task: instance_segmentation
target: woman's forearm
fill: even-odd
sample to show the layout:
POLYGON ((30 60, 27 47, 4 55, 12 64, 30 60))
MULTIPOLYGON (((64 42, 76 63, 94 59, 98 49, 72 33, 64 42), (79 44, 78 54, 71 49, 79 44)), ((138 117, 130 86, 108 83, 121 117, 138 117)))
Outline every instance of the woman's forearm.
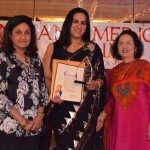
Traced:
POLYGON ((22 126, 23 126, 27 123, 27 119, 24 118, 18 111, 15 107, 9 112, 11 113, 9 113, 11 117, 12 117, 22 126))
POLYGON ((49 77, 45 77, 46 86, 48 90, 49 94, 51 90, 51 78, 49 77))

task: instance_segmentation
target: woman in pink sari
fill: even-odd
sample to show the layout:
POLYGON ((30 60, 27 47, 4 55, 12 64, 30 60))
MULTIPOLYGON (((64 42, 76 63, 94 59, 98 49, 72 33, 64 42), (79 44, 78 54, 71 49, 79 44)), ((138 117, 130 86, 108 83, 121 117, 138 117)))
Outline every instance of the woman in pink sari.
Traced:
POLYGON ((97 131, 101 129, 105 121, 105 134, 104 138, 105 142, 105 149, 108 150, 150 150, 150 64, 148 61, 140 59, 142 55, 143 51, 143 46, 136 33, 130 30, 124 30, 116 39, 112 47, 112 53, 113 57, 122 60, 122 62, 111 70, 108 74, 109 84, 109 94, 108 101, 103 111, 99 116, 97 122, 97 131))

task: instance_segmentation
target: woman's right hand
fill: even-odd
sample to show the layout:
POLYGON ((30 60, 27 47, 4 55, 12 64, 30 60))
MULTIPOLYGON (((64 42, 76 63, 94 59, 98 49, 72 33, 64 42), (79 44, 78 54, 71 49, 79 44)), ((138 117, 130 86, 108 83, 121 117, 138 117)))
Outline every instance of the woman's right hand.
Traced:
POLYGON ((55 103, 60 104, 64 102, 61 98, 60 96, 53 96, 55 97, 51 99, 49 98, 51 102, 55 103))
POLYGON ((96 127, 96 132, 98 132, 103 126, 106 115, 106 113, 104 111, 101 113, 100 114, 98 117, 96 127))
POLYGON ((31 121, 23 128, 28 132, 32 131, 33 126, 33 122, 31 121))
POLYGON ((33 123, 33 121, 30 121, 26 119, 25 118, 24 123, 22 126, 24 129, 25 130, 28 132, 32 131, 33 123))

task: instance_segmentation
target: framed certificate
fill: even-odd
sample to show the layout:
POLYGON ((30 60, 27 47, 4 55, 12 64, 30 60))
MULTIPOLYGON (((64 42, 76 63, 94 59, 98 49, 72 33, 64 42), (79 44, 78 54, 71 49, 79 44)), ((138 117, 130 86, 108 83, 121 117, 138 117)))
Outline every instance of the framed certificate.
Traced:
POLYGON ((52 69, 52 76, 51 89, 51 93, 50 98, 53 98, 58 95, 59 96, 60 96, 62 100, 69 101, 77 102, 81 102, 83 98, 83 88, 84 88, 83 84, 76 83, 73 81, 81 81, 81 83, 84 79, 84 72, 85 62, 70 61, 66 60, 61 60, 55 59, 53 60, 52 69))

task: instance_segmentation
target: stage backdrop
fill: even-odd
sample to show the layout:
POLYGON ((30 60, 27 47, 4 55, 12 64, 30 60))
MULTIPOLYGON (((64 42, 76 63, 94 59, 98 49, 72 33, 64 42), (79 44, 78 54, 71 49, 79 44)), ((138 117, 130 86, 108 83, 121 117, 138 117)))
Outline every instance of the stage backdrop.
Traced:
MULTIPOLYGON (((114 40, 119 33, 124 30, 129 28, 136 32, 138 34, 144 45, 144 53, 142 57, 142 58, 147 60, 150 61, 150 24, 130 23, 115 23, 117 24, 111 23, 92 23, 91 30, 91 40, 95 41, 101 48, 102 50, 105 66, 108 70, 109 69, 116 65, 118 62, 111 57, 110 52, 110 48, 114 40)), ((62 23, 54 22, 41 22, 37 21, 35 22, 34 22, 37 32, 37 42, 39 50, 39 55, 41 59, 43 58, 46 48, 48 44, 57 40, 60 34, 62 23)), ((3 32, 6 21, 0 21, 0 39, 2 36, 3 32)))

